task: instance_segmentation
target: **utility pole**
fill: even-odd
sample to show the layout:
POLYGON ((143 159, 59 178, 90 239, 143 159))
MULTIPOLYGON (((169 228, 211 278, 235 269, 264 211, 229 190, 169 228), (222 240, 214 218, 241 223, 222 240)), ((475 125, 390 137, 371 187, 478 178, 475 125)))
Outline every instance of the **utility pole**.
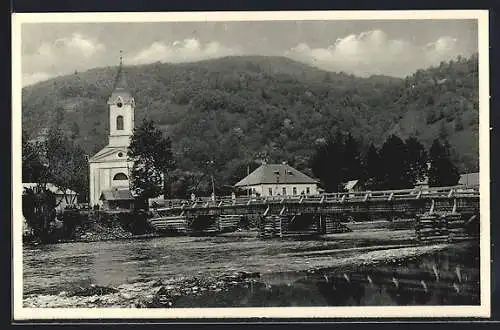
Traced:
POLYGON ((215 187, 214 180, 213 169, 214 161, 212 160, 211 159, 208 163, 210 167, 211 182, 212 186, 212 196, 214 199, 215 195, 215 187))
POLYGON ((214 177, 212 172, 211 176, 212 188, 212 195, 215 196, 215 192, 214 181, 214 177))
MULTIPOLYGON (((250 173, 249 169, 249 165, 247 162, 247 176, 250 174, 249 171, 250 173)), ((250 196, 250 189, 247 189, 247 196, 250 196)))

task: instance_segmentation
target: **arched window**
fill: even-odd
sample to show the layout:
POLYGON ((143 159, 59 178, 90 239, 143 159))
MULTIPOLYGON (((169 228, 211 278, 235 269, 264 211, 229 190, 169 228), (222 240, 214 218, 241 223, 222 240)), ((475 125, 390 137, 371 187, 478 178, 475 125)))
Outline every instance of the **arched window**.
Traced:
POLYGON ((127 174, 126 176, 124 173, 117 173, 113 178, 113 180, 128 180, 127 174))
POLYGON ((122 130, 124 129, 123 116, 119 115, 121 116, 117 116, 116 121, 116 129, 118 130, 122 130))

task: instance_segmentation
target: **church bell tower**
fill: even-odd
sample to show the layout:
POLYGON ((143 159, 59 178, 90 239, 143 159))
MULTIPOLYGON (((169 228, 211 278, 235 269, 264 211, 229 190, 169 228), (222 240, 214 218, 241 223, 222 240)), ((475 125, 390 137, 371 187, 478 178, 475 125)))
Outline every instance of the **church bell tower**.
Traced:
POLYGON ((120 56, 120 63, 116 77, 113 90, 107 102, 109 109, 109 146, 114 147, 129 147, 130 139, 133 134, 134 124, 134 119, 135 101, 128 86, 125 73, 123 67, 123 58, 121 53, 120 56))

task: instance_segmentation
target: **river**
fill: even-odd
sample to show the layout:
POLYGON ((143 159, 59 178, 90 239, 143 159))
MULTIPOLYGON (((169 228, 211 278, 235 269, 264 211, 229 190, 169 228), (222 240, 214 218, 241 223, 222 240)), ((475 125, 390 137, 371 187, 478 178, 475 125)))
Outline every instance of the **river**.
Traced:
POLYGON ((338 234, 323 238, 298 240, 284 239, 259 240, 254 234, 245 232, 213 237, 171 237, 46 245, 23 248, 23 294, 25 306, 60 307, 90 307, 133 306, 138 299, 150 299, 158 290, 157 281, 174 284, 189 278, 208 279, 240 271, 259 273, 258 279, 215 290, 194 287, 175 302, 175 307, 285 306, 415 305, 429 304, 448 305, 479 305, 479 250, 476 242, 415 246, 409 237, 409 231, 396 231, 338 234), (99 286, 115 288, 119 291, 107 297, 73 297, 68 295, 73 289, 99 286))

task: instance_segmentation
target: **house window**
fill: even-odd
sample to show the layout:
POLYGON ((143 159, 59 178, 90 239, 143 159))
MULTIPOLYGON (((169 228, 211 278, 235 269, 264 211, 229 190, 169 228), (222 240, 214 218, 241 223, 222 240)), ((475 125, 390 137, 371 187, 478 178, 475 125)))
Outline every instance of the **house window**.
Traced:
POLYGON ((293 195, 297 195, 297 188, 295 187, 293 187, 293 195))
POLYGON ((272 196, 273 195, 272 190, 272 188, 270 188, 268 190, 269 192, 269 196, 272 196))
POLYGON ((124 173, 117 173, 113 178, 113 180, 120 180, 118 181, 128 180, 127 174, 126 176, 124 173))
POLYGON ((123 115, 122 117, 121 115, 116 118, 116 129, 119 130, 123 130, 124 128, 123 115))
POLYGON ((306 194, 310 194, 310 188, 308 187, 306 187, 306 194))
POLYGON ((282 194, 285 195, 287 194, 286 189, 286 187, 283 187, 282 190, 282 194))

